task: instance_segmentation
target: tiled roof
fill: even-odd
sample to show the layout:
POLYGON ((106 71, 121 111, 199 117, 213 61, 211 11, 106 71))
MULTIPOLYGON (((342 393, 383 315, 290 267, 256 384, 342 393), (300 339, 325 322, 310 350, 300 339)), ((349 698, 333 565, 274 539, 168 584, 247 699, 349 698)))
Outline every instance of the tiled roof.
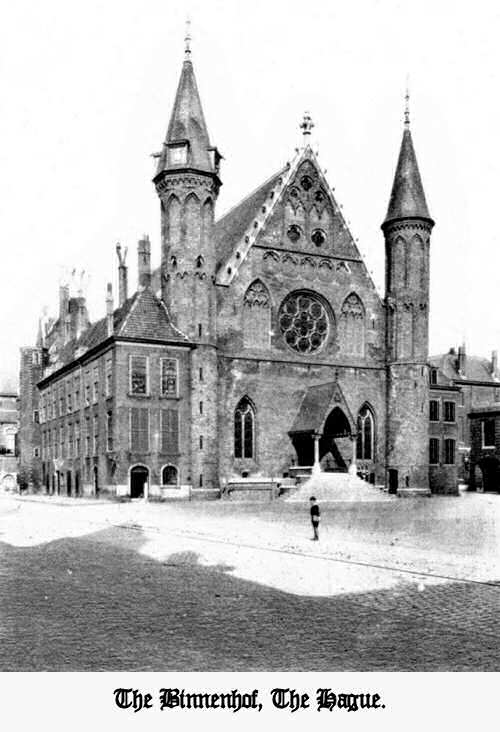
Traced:
POLYGON ((283 168, 231 209, 220 219, 215 223, 215 233, 218 268, 230 256, 236 243, 240 240, 263 205, 278 180, 285 172, 287 168, 283 168))
POLYGON ((406 128, 404 132, 389 204, 385 222, 401 218, 412 217, 430 218, 412 139, 410 130, 406 128))
POLYGON ((465 360, 465 373, 459 375, 458 368, 458 355, 455 353, 449 353, 431 356, 429 360, 432 365, 440 369, 446 378, 456 380, 467 379, 465 380, 485 381, 497 383, 491 372, 491 363, 488 359, 470 355, 466 355, 465 360))
POLYGON ((320 432, 325 419, 327 410, 337 387, 336 381, 309 387, 306 392, 290 432, 320 432))
MULTIPOLYGON (((173 341, 187 342, 187 338, 171 324, 166 309, 150 288, 146 288, 133 294, 123 305, 113 311, 113 335, 126 338, 141 339, 156 341, 173 341)), ((108 339, 107 318, 105 317, 90 326, 78 339, 73 339, 65 344, 59 349, 56 362, 52 371, 61 368, 108 339)))

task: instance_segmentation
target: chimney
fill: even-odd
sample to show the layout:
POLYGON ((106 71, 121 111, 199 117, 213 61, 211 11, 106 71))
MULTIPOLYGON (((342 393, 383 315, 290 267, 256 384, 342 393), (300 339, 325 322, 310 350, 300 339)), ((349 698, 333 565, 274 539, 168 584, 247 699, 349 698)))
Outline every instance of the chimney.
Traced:
POLYGON ((465 377, 466 365, 466 347, 464 342, 458 349, 457 369, 460 376, 465 377))
POLYGON ((151 283, 151 258, 149 237, 145 234, 142 239, 138 243, 138 285, 140 289, 143 289, 149 287, 151 283))
POLYGON ((81 335, 87 328, 89 324, 85 297, 80 296, 77 298, 77 302, 75 333, 75 337, 79 338, 81 335))
POLYGON ((71 316, 68 311, 64 318, 63 325, 63 343, 67 343, 72 337, 71 330, 71 316))
POLYGON ((119 306, 122 306, 128 298, 128 273, 126 264, 127 248, 125 248, 123 254, 119 242, 116 246, 116 250, 119 263, 118 269, 119 281, 119 290, 118 294, 119 298, 119 306))
POLYGON ((59 286, 59 321, 60 319, 61 331, 64 327, 68 312, 69 294, 69 286, 66 284, 64 284, 59 286))
POLYGON ((493 350, 492 352, 491 363, 491 373, 494 377, 497 373, 498 369, 498 354, 497 350, 493 350))
POLYGON ((107 331, 107 336, 110 337, 113 333, 114 328, 113 319, 113 315, 114 307, 112 291, 112 284, 108 282, 107 286, 106 301, 106 309, 107 331))

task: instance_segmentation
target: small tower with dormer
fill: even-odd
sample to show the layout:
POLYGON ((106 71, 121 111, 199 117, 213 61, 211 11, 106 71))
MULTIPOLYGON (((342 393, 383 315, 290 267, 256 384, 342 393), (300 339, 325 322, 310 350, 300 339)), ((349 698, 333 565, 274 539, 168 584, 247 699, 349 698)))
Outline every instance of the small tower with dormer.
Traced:
POLYGON ((407 91, 406 98, 404 132, 387 214, 382 226, 385 239, 386 263, 386 295, 385 300, 386 320, 387 396, 387 438, 386 459, 388 486, 394 492, 428 492, 428 403, 429 399, 427 366, 428 354, 429 288, 429 258, 430 237, 434 222, 429 214, 410 130, 409 109, 409 96, 407 91))

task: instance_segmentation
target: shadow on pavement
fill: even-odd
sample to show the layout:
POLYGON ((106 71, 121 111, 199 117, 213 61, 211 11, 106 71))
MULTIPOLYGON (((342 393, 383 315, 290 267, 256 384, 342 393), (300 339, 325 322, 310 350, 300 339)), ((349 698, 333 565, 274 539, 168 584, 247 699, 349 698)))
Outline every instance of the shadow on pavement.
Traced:
POLYGON ((329 597, 306 597, 293 595, 230 575, 233 567, 226 564, 202 565, 196 551, 174 552, 161 562, 139 553, 147 540, 142 532, 113 528, 76 538, 64 539, 33 547, 15 547, 0 543, 0 671, 366 671, 383 670, 434 671, 499 670, 500 642, 496 629, 500 596, 500 588, 468 583, 452 583, 430 586, 422 592, 413 584, 391 589, 329 597))

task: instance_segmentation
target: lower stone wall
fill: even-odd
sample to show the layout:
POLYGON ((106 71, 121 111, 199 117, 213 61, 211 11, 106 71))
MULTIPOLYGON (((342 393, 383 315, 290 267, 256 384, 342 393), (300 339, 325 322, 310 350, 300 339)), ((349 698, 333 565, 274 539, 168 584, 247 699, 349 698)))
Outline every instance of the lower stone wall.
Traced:
POLYGON ((458 495, 458 475, 456 465, 450 466, 429 466, 429 484, 432 494, 441 495, 458 495))

